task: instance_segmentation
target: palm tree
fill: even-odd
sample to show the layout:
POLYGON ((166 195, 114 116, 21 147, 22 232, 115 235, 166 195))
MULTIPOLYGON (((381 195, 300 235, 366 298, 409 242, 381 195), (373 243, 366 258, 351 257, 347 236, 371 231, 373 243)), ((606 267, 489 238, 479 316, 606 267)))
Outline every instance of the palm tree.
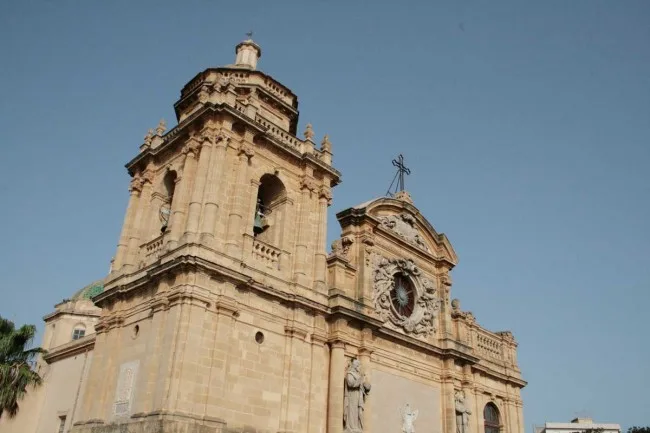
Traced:
POLYGON ((37 354, 46 352, 40 348, 26 349, 36 333, 36 327, 32 325, 24 325, 16 330, 14 323, 0 316, 0 418, 6 412, 10 418, 14 417, 19 409, 19 401, 24 398, 28 387, 35 387, 41 385, 42 379, 37 372, 30 368, 37 354))

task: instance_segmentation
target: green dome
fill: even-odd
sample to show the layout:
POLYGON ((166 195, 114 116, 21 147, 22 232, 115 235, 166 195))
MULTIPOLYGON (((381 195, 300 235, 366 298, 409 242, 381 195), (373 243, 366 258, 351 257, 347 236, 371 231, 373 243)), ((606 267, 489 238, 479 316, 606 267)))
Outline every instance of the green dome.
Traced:
POLYGON ((76 300, 87 299, 91 300, 93 297, 98 295, 103 292, 104 288, 103 284, 103 280, 98 280, 86 286, 77 292, 72 296, 71 300, 76 300))

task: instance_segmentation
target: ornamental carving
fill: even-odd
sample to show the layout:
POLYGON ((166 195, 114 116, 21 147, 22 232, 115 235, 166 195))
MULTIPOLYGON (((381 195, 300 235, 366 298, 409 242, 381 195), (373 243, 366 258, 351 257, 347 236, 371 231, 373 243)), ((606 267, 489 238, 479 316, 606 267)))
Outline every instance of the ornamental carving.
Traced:
POLYGON ((324 185, 320 187, 319 194, 319 198, 322 198, 326 200, 328 205, 331 204, 332 198, 332 196, 330 188, 324 185))
POLYGON ((440 307, 440 299, 433 283, 421 273, 420 269, 409 259, 388 259, 382 257, 376 265, 373 278, 374 304, 378 316, 383 322, 388 322, 403 329, 407 334, 422 335, 427 336, 436 331, 436 320, 440 307))
POLYGON ((351 246, 354 242, 352 238, 347 236, 341 238, 334 241, 331 245, 332 251, 331 256, 336 256, 341 257, 347 259, 349 252, 351 246))
POLYGON ((132 191, 141 192, 144 185, 145 180, 140 174, 136 174, 131 180, 129 190, 132 191))
POLYGON ((239 155, 243 155, 250 159, 254 156, 255 153, 254 148, 251 144, 246 142, 242 142, 242 143, 239 150, 239 155))
POLYGON ((306 189, 310 191, 314 191, 317 190, 318 186, 316 182, 312 179, 308 177, 303 177, 300 185, 301 189, 306 189))
POLYGON ((202 144, 199 138, 198 134, 193 134, 190 138, 186 144, 183 149, 183 153, 187 155, 191 154, 196 157, 197 156, 202 144))
POLYGON ((477 322, 474 316, 471 312, 467 311, 462 311, 460 308, 460 301, 457 299, 453 299, 451 302, 452 311, 451 309, 451 318, 458 318, 463 320, 470 324, 477 322))
POLYGON ((381 227, 394 233, 399 237, 416 246, 426 251, 430 251, 428 247, 425 243, 420 235, 418 230, 416 227, 416 220, 412 215, 405 213, 398 215, 392 215, 381 217, 379 219, 381 227))

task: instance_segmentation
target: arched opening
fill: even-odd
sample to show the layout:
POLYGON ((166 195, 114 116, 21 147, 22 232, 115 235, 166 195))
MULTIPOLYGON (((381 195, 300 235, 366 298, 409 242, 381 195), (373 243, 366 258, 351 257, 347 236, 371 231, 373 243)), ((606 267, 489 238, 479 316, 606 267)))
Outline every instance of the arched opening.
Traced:
POLYGON ((85 336, 86 329, 84 325, 83 324, 79 324, 74 327, 72 335, 72 340, 76 340, 81 338, 85 336))
POLYGON ((159 210, 159 217, 161 224, 161 232, 165 233, 169 227, 171 215, 172 203, 174 195, 177 177, 176 171, 168 171, 163 178, 163 190, 164 198, 159 210))
POLYGON ((487 403, 484 409, 484 429, 485 433, 500 433, 500 419, 499 412, 496 406, 492 403, 487 403))
POLYGON ((286 199, 287 195, 285 186, 276 175, 266 174, 261 177, 257 197, 253 226, 253 232, 255 237, 269 244, 278 245, 282 234, 281 231, 282 222, 284 219, 286 199))

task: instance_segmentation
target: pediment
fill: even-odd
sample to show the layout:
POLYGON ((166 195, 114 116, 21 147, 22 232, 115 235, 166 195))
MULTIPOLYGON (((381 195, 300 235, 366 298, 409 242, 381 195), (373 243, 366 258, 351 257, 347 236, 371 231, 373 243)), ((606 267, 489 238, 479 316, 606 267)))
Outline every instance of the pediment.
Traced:
POLYGON ((439 259, 443 259, 455 266, 458 261, 456 253, 445 235, 436 231, 428 221, 415 206, 407 201, 388 197, 383 197, 362 204, 342 212, 337 215, 340 222, 343 227, 349 224, 359 225, 364 221, 370 222, 374 228, 375 232, 379 231, 391 238, 396 242, 406 244, 411 247, 439 259))

